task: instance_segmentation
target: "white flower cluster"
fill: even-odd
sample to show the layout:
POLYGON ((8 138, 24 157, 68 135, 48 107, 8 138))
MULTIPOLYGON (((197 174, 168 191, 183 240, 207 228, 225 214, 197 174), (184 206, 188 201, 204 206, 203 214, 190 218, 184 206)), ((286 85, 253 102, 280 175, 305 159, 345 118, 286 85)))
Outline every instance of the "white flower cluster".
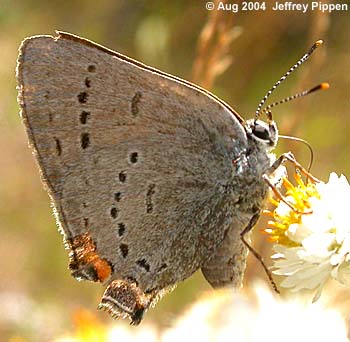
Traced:
MULTIPOLYGON (((272 257, 274 264, 272 268, 274 274, 286 277, 280 285, 294 292, 304 289, 315 290, 314 302, 318 299, 325 283, 330 279, 334 279, 345 285, 350 285, 350 222, 348 218, 348 209, 350 212, 350 186, 345 176, 338 177, 335 173, 331 173, 328 183, 321 182, 314 184, 315 196, 307 197, 308 209, 312 213, 300 215, 297 222, 289 222, 286 226, 284 233, 291 244, 277 244, 273 246, 275 253, 272 257)), ((289 216, 292 209, 281 201, 274 212, 278 222, 289 216)), ((298 191, 291 191, 286 199, 292 203, 298 202, 298 191)))

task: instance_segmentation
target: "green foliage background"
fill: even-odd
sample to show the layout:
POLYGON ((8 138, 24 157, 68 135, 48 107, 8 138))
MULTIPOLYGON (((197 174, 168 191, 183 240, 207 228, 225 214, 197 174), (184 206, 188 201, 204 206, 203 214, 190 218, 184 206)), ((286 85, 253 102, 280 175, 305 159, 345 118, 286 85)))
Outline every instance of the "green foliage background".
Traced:
MULTIPOLYGON (((29 337, 41 336, 43 341, 71 328, 70 313, 77 307, 95 309, 103 290, 99 285, 75 282, 67 270, 67 256, 56 228, 48 197, 42 186, 18 113, 15 70, 18 48, 23 38, 38 34, 54 34, 55 29, 71 32, 90 39, 160 69, 186 79, 191 79, 191 71, 196 55, 196 44, 210 13, 205 9, 205 1, 184 1, 76 0, 72 1, 14 0, 0 0, 0 254, 0 335, 6 339, 15 335, 29 337)), ((276 100, 324 81, 331 83, 331 89, 279 107, 273 112, 282 134, 290 134, 307 139, 313 146, 315 154, 313 174, 326 181, 331 170, 350 176, 349 147, 350 107, 350 12, 321 13, 316 11, 304 14, 296 12, 276 12, 269 10, 256 12, 224 13, 231 17, 233 25, 241 27, 242 33, 231 45, 227 54, 233 58, 233 63, 215 82, 212 91, 239 111, 245 119, 251 117, 259 101, 275 81, 320 37, 326 42, 272 97, 276 100)), ((196 274, 160 302, 158 306, 147 314, 145 321, 162 326, 169 325, 174 317, 209 287, 200 274, 196 274)), ((305 166, 309 160, 307 149, 297 143, 281 142, 277 151, 292 150, 305 166)), ((246 278, 246 287, 257 277, 264 277, 263 270, 251 259, 246 278)), ((256 237, 256 247, 263 252, 268 247, 256 237)), ((100 320, 111 320, 104 313, 98 313, 100 320)))

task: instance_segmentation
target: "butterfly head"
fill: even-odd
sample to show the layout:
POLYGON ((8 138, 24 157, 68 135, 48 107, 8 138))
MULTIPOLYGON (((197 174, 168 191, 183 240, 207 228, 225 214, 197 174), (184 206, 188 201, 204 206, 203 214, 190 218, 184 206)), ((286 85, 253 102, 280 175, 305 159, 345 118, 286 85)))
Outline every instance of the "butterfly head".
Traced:
POLYGON ((276 146, 278 139, 278 131, 276 123, 272 119, 267 122, 257 119, 251 119, 246 122, 247 133, 249 136, 260 144, 264 145, 268 148, 272 149, 276 146))

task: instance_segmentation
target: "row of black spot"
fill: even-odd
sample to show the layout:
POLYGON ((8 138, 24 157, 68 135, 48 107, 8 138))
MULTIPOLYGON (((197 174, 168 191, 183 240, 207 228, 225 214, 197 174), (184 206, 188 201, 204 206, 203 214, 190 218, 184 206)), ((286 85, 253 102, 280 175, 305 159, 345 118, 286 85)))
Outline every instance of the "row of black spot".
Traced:
MULTIPOLYGON (((152 203, 150 200, 150 198, 154 193, 155 184, 150 184, 150 185, 146 194, 146 210, 148 213, 152 211, 153 207, 152 203)), ((136 264, 146 270, 146 272, 150 272, 150 266, 146 259, 143 258, 136 261, 136 264)), ((121 238, 125 234, 126 230, 126 224, 120 221, 117 225, 118 231, 117 229, 118 236, 121 238)), ((122 257, 125 258, 128 256, 129 248, 126 243, 120 243, 119 247, 122 257)), ((118 180, 119 178, 120 183, 125 183, 127 179, 127 175, 125 171, 121 171, 118 175, 118 180)), ((129 155, 129 159, 131 163, 137 163, 138 159, 138 152, 133 152, 129 155)), ((118 216, 118 208, 115 206, 113 206, 110 211, 110 216, 111 214, 112 219, 116 219, 118 216)), ((114 200, 119 203, 122 199, 122 192, 119 191, 114 193, 114 200)))
MULTIPOLYGON (((84 84, 87 89, 86 90, 81 92, 77 95, 78 101, 81 104, 86 104, 88 100, 89 96, 89 94, 87 90, 91 87, 91 81, 90 77, 86 76, 84 80, 84 84)), ((85 109, 81 111, 79 119, 82 125, 86 125, 91 117, 91 112, 85 109)), ((84 131, 81 135, 81 148, 84 149, 88 148, 90 145, 90 137, 89 133, 85 132, 84 131)), ((96 71, 96 66, 94 65, 89 65, 86 70, 90 73, 95 73, 96 71)))
MULTIPOLYGON (((90 138, 89 133, 85 132, 83 132, 80 139, 81 141, 81 148, 84 149, 88 148, 90 144, 90 138)), ((81 124, 83 125, 87 124, 91 114, 91 112, 86 110, 82 110, 79 119, 81 124)), ((89 95, 87 91, 82 91, 77 95, 78 101, 80 104, 84 104, 87 102, 89 95)), ((55 146, 56 152, 58 156, 61 156, 62 152, 62 147, 61 142, 58 138, 54 137, 55 142, 55 146)), ((87 76, 84 81, 84 83, 87 89, 91 87, 91 79, 87 76)), ((88 72, 93 73, 97 70, 95 65, 90 65, 86 68, 88 72)), ((50 115, 50 123, 52 120, 52 115, 50 115)), ((48 94, 45 94, 45 97, 48 98, 48 94)))
MULTIPOLYGON (((86 125, 91 116, 91 112, 85 109, 81 111, 79 118, 81 125, 86 125)), ((90 137, 89 133, 85 132, 84 132, 82 133, 81 134, 81 147, 82 149, 86 149, 90 144, 90 137)), ((86 103, 89 96, 88 92, 86 91, 82 91, 77 95, 78 101, 81 105, 86 103)), ((97 70, 95 65, 90 65, 86 68, 88 72, 93 73, 97 70)), ((87 76, 84 81, 86 88, 90 88, 91 86, 91 79, 87 76)), ((89 220, 88 218, 84 218, 84 226, 87 230, 89 227, 89 220)), ((87 186, 89 185, 87 180, 86 178, 85 182, 87 186)), ((86 207, 86 203, 83 203, 83 206, 86 207)))
MULTIPOLYGON (((123 258, 126 258, 129 252, 128 245, 122 242, 119 246, 120 251, 123 258)), ((120 222, 117 224, 118 230, 118 235, 120 238, 125 234, 126 230, 126 226, 124 223, 120 222)), ((119 211, 117 207, 118 206, 112 206, 111 210, 110 211, 110 215, 112 219, 117 219, 119 211)), ((125 183, 127 179, 127 175, 125 171, 121 171, 120 173, 119 171, 118 178, 120 183, 125 183)), ((114 193, 113 197, 115 201, 115 202, 119 203, 122 199, 122 192, 119 191, 114 193)))

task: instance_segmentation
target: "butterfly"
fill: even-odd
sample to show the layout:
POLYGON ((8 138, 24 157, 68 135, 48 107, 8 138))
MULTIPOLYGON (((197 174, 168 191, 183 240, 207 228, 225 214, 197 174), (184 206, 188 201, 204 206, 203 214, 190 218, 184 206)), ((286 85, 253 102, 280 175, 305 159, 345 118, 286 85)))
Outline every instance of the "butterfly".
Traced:
POLYGON ((146 310, 165 293, 200 269, 208 282, 215 288, 226 286, 241 286, 248 250, 241 233, 251 229, 259 217, 269 191, 269 185, 266 181, 282 162, 272 152, 278 140, 278 131, 272 116, 265 122, 256 118, 246 121, 226 103, 211 93, 189 82, 155 69, 90 41, 65 32, 57 32, 56 36, 34 36, 23 41, 18 59, 17 74, 21 115, 45 185, 52 201, 58 226, 69 254, 69 269, 76 279, 103 283, 106 288, 99 306, 115 317, 129 317, 132 324, 139 324, 146 310))

